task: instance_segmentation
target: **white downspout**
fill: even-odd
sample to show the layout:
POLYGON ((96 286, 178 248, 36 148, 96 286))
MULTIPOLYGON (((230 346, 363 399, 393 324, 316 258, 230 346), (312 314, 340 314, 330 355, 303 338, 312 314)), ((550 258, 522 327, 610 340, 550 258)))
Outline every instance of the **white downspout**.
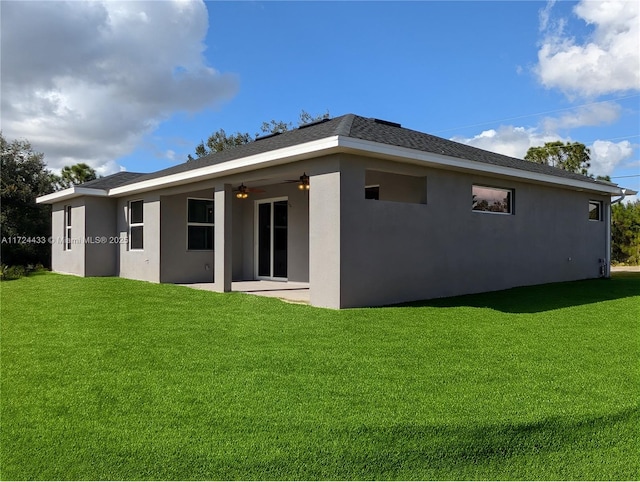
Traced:
POLYGON ((605 277, 610 279, 611 273, 611 238, 612 206, 620 202, 625 199, 626 195, 626 189, 622 189, 620 198, 611 201, 606 211, 606 215, 608 219, 606 219, 606 250, 607 256, 605 270, 605 277))

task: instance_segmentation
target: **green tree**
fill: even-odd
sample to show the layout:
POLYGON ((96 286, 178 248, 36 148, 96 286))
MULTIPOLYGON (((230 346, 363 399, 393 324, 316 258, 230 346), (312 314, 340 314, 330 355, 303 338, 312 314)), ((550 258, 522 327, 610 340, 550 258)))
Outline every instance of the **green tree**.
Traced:
POLYGON ((611 210, 612 222, 611 232, 612 236, 612 253, 611 258, 613 263, 640 264, 640 199, 632 203, 620 203, 613 205, 611 210))
MULTIPOLYGON (((195 154, 196 158, 201 158, 210 154, 249 143, 253 141, 261 134, 257 133, 253 138, 249 133, 236 132, 235 134, 227 134, 224 129, 220 129, 210 135, 206 142, 202 141, 195 149, 195 154)), ((281 133, 289 130, 293 128, 293 123, 281 121, 272 120, 268 122, 263 122, 260 128, 262 134, 270 134, 281 133)), ((302 109, 298 121, 298 126, 319 120, 328 119, 330 116, 328 111, 321 115, 313 116, 302 109)), ((196 159, 189 153, 187 161, 192 161, 196 159)))
MULTIPOLYGON (((261 128, 262 133, 266 134, 283 133, 293 128, 293 123, 289 122, 271 120, 271 121, 262 123, 261 128)), ((321 120, 327 119, 331 116, 328 111, 323 114, 313 116, 304 110, 302 110, 298 119, 298 127, 302 125, 321 120)))
POLYGON ((77 164, 63 167, 61 174, 56 180, 57 187, 60 189, 65 189, 75 185, 81 184, 98 178, 96 171, 86 163, 79 163, 77 164))
POLYGON ((590 151, 583 143, 564 143, 559 141, 545 143, 543 146, 529 148, 524 159, 533 162, 553 166, 570 172, 588 175, 588 170, 590 167, 590 151))
POLYGON ((51 248, 49 242, 42 242, 50 236, 51 222, 50 206, 35 204, 36 197, 52 192, 54 188, 54 176, 46 167, 43 154, 34 152, 29 142, 24 140, 7 141, 0 131, 0 148, 1 152, 0 179, 0 237, 2 241, 0 255, 1 264, 12 265, 42 264, 49 267, 51 248))

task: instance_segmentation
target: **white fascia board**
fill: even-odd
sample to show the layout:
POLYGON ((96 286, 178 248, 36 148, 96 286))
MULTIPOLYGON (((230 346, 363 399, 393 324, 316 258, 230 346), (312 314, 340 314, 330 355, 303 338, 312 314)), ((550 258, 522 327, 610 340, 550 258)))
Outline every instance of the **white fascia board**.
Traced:
POLYGON ((36 198, 36 203, 41 204, 51 204, 68 200, 74 198, 82 196, 104 197, 108 197, 108 192, 103 189, 84 188, 76 186, 72 186, 72 187, 59 191, 45 195, 36 198))
POLYGON ((365 152, 383 157, 421 165, 427 165, 437 167, 446 167, 454 169, 471 171, 486 174, 510 177, 538 183, 549 184, 580 190, 597 192, 612 195, 619 195, 623 192, 620 186, 597 184, 591 182, 565 178, 513 168, 501 166, 447 156, 442 154, 433 153, 407 148, 347 137, 339 137, 339 147, 356 151, 365 152))
POLYGON ((254 155, 200 168, 134 183, 111 189, 108 196, 116 196, 137 193, 191 183, 272 166, 280 165, 304 159, 311 154, 318 155, 327 154, 337 149, 338 145, 338 136, 331 137, 254 155))

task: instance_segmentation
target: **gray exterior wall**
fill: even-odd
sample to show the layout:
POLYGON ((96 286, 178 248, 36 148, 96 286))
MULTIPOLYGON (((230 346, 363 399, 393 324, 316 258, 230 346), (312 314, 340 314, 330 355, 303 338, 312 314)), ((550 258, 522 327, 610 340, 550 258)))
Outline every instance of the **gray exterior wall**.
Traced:
POLYGON ((233 280, 255 279, 255 213, 257 201, 286 197, 289 204, 288 246, 288 280, 310 282, 312 305, 336 308, 371 306, 503 289, 516 286, 599 277, 600 258, 608 259, 607 215, 602 222, 588 220, 588 200, 602 200, 604 214, 609 212, 610 197, 545 185, 341 154, 246 173, 224 178, 116 199, 84 197, 52 205, 53 237, 64 238, 64 205, 72 204, 72 238, 104 236, 128 238, 128 202, 134 200, 144 200, 144 250, 130 250, 128 244, 75 244, 66 252, 62 242, 53 243, 52 270, 84 276, 114 275, 146 281, 184 283, 214 281, 216 252, 187 250, 187 201, 189 197, 210 199, 223 182, 229 187, 225 197, 230 204, 231 220, 226 229, 232 233, 225 255, 231 258, 231 276, 233 280), (514 215, 473 212, 472 207, 472 184, 514 189, 514 215), (243 201, 229 195, 231 187, 242 183, 263 189, 243 201), (311 191, 299 191, 296 183, 284 184, 283 179, 296 179, 303 171, 311 176, 311 191), (364 196, 365 185, 380 184, 380 200, 367 200, 364 196))
POLYGON ((427 204, 364 200, 365 169, 393 169, 383 162, 344 156, 340 166, 340 301, 321 304, 334 307, 374 306, 416 300, 503 289, 516 286, 599 277, 599 258, 606 258, 606 222, 588 221, 588 200, 595 199, 603 201, 606 212, 609 198, 576 191, 456 172, 424 168, 427 181, 427 204), (506 215, 471 211, 471 191, 473 183, 491 186, 515 189, 515 215, 506 215))
POLYGON ((85 244, 85 269, 84 276, 115 276, 117 272, 117 258, 120 241, 116 235, 116 214, 117 200, 106 198, 86 197, 85 202, 85 235, 94 242, 85 244))
POLYGON ((128 206, 129 201, 143 200, 144 242, 144 250, 129 250, 129 243, 123 243, 119 245, 118 276, 126 278, 155 282, 160 282, 160 247, 161 237, 160 224, 161 220, 160 213, 160 195, 156 191, 135 196, 118 199, 117 210, 117 226, 118 236, 129 239, 128 206))
POLYGON ((79 198, 59 203, 55 203, 52 207, 52 271, 65 274, 72 274, 80 276, 85 276, 85 246, 82 242, 85 236, 85 198, 79 198), (72 245, 70 250, 65 250, 65 219, 64 210, 67 205, 72 206, 71 215, 71 231, 72 245))
POLYGON ((213 199, 213 189, 204 190, 166 196, 162 196, 160 201, 161 207, 161 231, 160 240, 161 246, 160 269, 160 281, 171 283, 213 282, 214 264, 214 251, 188 251, 187 246, 187 202, 188 198, 213 199))

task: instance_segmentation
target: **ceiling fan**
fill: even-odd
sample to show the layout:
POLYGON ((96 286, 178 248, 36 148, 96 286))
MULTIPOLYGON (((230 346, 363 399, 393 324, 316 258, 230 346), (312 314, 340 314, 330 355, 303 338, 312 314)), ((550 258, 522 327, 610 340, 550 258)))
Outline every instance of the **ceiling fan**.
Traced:
POLYGON ((237 199, 245 199, 249 197, 249 193, 262 193, 267 192, 261 189, 248 187, 243 184, 243 183, 237 188, 232 191, 236 193, 235 195, 237 199))
POLYGON ((298 189, 302 191, 308 191, 310 188, 310 179, 306 172, 303 175, 298 178, 300 179, 286 180, 283 182, 288 183, 298 183, 298 189))

